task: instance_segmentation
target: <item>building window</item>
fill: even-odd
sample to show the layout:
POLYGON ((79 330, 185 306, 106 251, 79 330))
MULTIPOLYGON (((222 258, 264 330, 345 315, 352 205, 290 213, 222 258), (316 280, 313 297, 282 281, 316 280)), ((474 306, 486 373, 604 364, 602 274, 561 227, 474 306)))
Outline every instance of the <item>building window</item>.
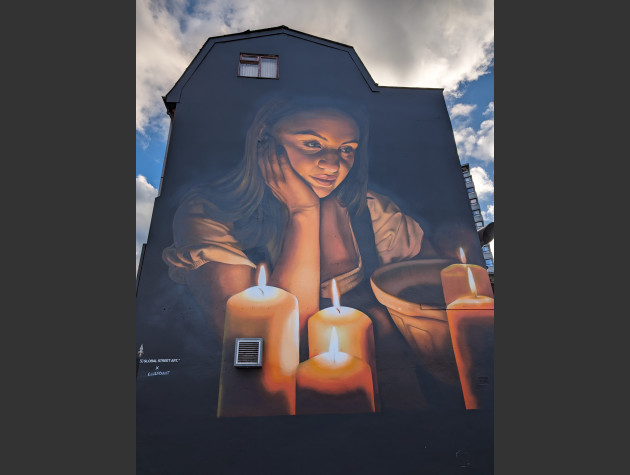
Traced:
POLYGON ((491 259, 485 259, 485 262, 487 266, 493 266, 493 260, 491 259))
POLYGON ((465 183, 467 184, 471 184, 472 182, 472 178, 470 177, 466 177, 465 179, 465 183))
POLYGON ((238 75, 242 77, 272 78, 277 79, 278 77, 278 56, 268 55, 240 54, 238 75))
POLYGON ((490 251, 489 246, 485 245, 483 246, 482 247, 482 251, 484 252, 488 252, 490 251))
POLYGON ((479 229, 482 227, 483 227, 483 222, 476 222, 475 224, 478 230, 479 229))
POLYGON ((478 203, 477 199, 475 198, 474 198, 470 199, 471 206, 472 205, 477 205, 478 203))
POLYGON ((481 211, 479 210, 473 210, 473 214, 474 216, 478 216, 481 215, 481 211))
POLYGON ((467 192, 470 194, 475 192, 474 187, 472 188, 467 188, 467 192))

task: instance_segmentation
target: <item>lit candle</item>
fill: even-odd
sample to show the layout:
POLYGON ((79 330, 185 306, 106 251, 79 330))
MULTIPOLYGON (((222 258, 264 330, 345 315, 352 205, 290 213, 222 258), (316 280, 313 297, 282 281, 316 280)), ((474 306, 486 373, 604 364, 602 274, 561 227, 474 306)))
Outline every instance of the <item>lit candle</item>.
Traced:
POLYGON ((328 351, 315 356, 300 364, 297 373, 297 414, 306 414, 373 412, 375 411, 372 375, 369 365, 364 361, 345 352, 339 351, 339 340, 336 328, 332 327, 328 351))
POLYGON ((296 372, 299 361, 299 318, 297 297, 279 288, 266 285, 265 267, 261 266, 257 285, 232 296, 227 302, 226 308, 219 395, 217 417, 278 415, 295 414, 295 394, 296 372), (234 368, 235 338, 263 338, 262 359, 262 366, 258 368, 234 368))
POLYGON ((446 312, 466 409, 490 408, 493 397, 494 336, 494 299, 488 296, 478 295, 477 289, 472 270, 467 268, 468 288, 468 293, 448 304, 446 312))
POLYGON ((332 291, 332 302, 333 306, 319 311, 308 319, 308 345, 310 358, 328 351, 331 343, 331 337, 333 326, 337 328, 339 350, 361 359, 368 363, 374 377, 374 393, 378 395, 376 377, 376 365, 373 326, 372 320, 364 313, 351 307, 341 306, 336 280, 332 279, 331 287, 332 291))
POLYGON ((459 298, 470 294, 470 288, 468 282, 468 271, 471 271, 476 285, 481 295, 493 296, 493 292, 487 270, 480 266, 466 263, 466 256, 461 246, 458 251, 461 264, 452 264, 441 270, 441 279, 446 306, 455 300, 459 298))

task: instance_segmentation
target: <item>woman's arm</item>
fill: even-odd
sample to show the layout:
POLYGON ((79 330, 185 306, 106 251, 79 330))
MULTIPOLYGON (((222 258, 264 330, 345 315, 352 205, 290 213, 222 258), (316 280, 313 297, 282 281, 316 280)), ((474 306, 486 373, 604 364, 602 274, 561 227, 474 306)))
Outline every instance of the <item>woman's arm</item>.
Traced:
POLYGON ((319 310, 320 276, 319 229, 319 208, 314 210, 302 211, 290 215, 278 260, 270 277, 268 284, 282 288, 296 296, 299 303, 300 327, 302 331, 308 318, 319 310))
POLYGON ((275 141, 269 139, 262 143, 259 150, 260 158, 260 168, 267 184, 276 198, 284 204, 288 211, 288 221, 283 237, 283 241, 279 256, 269 280, 269 284, 283 289, 295 295, 299 301, 300 328, 302 335, 305 328, 306 319, 319 310, 320 276, 320 248, 319 244, 320 204, 319 198, 312 189, 293 169, 285 152, 281 147, 276 149, 275 141))
MULTIPOLYGON (((288 213, 288 221, 283 232, 283 240, 279 255, 267 284, 281 288, 295 295, 299 302, 300 330, 304 329, 307 318, 319 310, 320 276, 320 257, 319 238, 320 216, 320 201, 312 189, 293 169, 284 150, 277 150, 274 140, 267 140, 261 144, 259 151, 260 167, 267 184, 275 196, 286 206, 288 213)), ((255 285, 255 269, 247 265, 236 263, 227 264, 212 260, 185 273, 185 280, 220 340, 223 336, 226 301, 233 295, 255 285)), ((208 219, 203 226, 197 226, 194 234, 225 235, 230 232, 226 226, 208 219)), ((202 257, 207 260, 213 256, 207 249, 202 257)), ((195 208, 194 212, 198 214, 202 211, 195 208)))

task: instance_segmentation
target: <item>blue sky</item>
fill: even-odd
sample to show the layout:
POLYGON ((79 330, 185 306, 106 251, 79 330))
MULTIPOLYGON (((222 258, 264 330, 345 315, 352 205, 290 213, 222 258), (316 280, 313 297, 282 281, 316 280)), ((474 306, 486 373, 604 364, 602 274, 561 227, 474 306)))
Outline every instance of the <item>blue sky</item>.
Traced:
MULTIPOLYGON (((198 1, 184 0, 136 0, 136 270, 142 245, 146 241, 153 205, 161 175, 169 123, 162 100, 209 37, 284 25, 296 30, 352 46, 375 81, 381 86, 424 87, 439 87, 444 89, 461 163, 469 163, 486 225, 494 219, 494 0, 391 0, 387 2, 364 0, 215 0, 198 1)), ((490 246, 494 254, 494 240, 490 246)))
POLYGON ((159 186, 165 153, 166 141, 163 134, 154 132, 148 134, 148 138, 137 132, 136 133, 136 175, 143 175, 153 187, 158 188, 159 186))

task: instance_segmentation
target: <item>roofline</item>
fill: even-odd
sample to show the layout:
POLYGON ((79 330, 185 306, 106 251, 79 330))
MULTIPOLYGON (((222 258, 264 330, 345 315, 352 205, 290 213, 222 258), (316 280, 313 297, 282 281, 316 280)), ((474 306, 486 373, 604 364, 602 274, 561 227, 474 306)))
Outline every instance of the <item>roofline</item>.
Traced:
POLYGON ((350 45, 346 44, 325 38, 321 37, 297 30, 288 27, 284 25, 281 25, 276 27, 272 27, 254 30, 246 30, 241 32, 235 33, 231 33, 224 35, 220 35, 208 38, 208 41, 213 40, 219 38, 226 38, 230 36, 234 36, 252 33, 262 33, 262 32, 275 30, 284 29, 291 32, 298 33, 304 35, 341 46, 348 48, 355 49, 350 45))
POLYGON ((444 88, 432 87, 421 87, 399 86, 387 86, 377 85, 382 89, 402 89, 423 90, 429 90, 444 91, 444 88))
POLYGON ((167 110, 167 114, 171 115, 177 103, 180 96, 176 97, 177 100, 167 101, 167 97, 172 94, 176 94, 177 88, 182 88, 190 78, 194 70, 198 67, 201 62, 201 54, 207 55, 214 45, 208 46, 211 43, 242 40, 251 34, 259 35, 267 33, 272 35, 281 34, 289 34, 308 41, 313 41, 331 47, 338 47, 346 50, 357 67, 372 92, 379 92, 383 89, 420 90, 427 90, 444 91, 444 88, 417 87, 393 86, 382 86, 375 82, 354 48, 350 45, 310 34, 281 25, 281 26, 267 28, 255 30, 249 30, 210 37, 207 39, 176 82, 173 86, 162 98, 167 110))

